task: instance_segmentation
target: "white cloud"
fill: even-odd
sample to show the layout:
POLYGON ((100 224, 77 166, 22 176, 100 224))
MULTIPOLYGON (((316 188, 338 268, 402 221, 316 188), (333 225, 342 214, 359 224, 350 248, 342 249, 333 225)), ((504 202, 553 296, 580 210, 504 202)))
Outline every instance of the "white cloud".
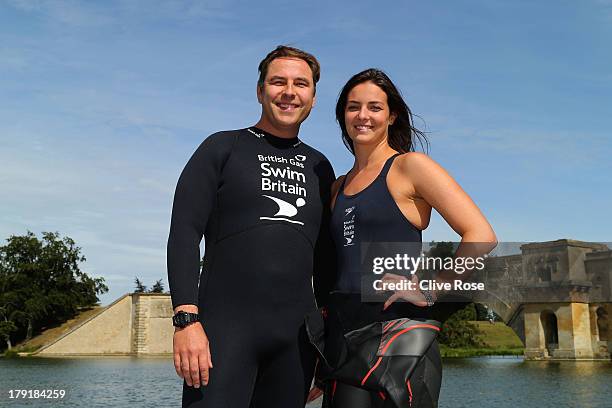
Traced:
POLYGON ((222 19, 227 19, 231 18, 233 14, 229 9, 232 1, 206 1, 206 2, 195 0, 120 0, 118 3, 118 8, 122 13, 146 19, 169 19, 183 21, 187 20, 207 18, 222 19))
POLYGON ((92 2, 80 2, 72 0, 9 0, 9 4, 15 8, 22 11, 42 15, 51 21, 72 26, 80 26, 80 27, 109 25, 115 21, 111 14, 103 8, 97 6, 92 2))
POLYGON ((232 20, 233 14, 229 8, 231 1, 204 2, 196 0, 125 0, 98 2, 94 2, 71 0, 8 0, 8 4, 23 12, 41 15, 49 21, 75 27, 97 27, 151 20, 171 20, 184 22, 194 20, 208 19, 215 20, 232 20))
POLYGON ((148 189, 161 193, 165 195, 169 195, 174 193, 174 187, 172 184, 168 184, 167 180, 161 181, 156 179, 148 178, 142 178, 138 180, 139 184, 146 187, 148 189))
POLYGON ((557 132, 514 129, 480 129, 460 131, 453 135, 454 143, 467 144, 477 148, 484 148, 511 156, 525 156, 532 160, 534 156, 540 157, 542 161, 547 163, 561 160, 566 165, 577 165, 602 164, 605 156, 610 153, 612 146, 607 138, 602 135, 590 134, 579 134, 561 131, 557 132))

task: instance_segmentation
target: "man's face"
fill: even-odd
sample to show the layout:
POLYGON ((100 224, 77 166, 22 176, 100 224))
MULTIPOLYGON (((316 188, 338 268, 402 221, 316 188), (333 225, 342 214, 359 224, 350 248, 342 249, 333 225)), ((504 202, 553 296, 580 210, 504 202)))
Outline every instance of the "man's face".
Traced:
POLYGON ((308 116, 315 102, 313 76, 310 67, 304 60, 295 58, 276 58, 269 64, 267 73, 262 87, 257 86, 257 97, 262 106, 262 120, 268 123, 273 128, 281 130, 298 130, 299 126, 308 116))

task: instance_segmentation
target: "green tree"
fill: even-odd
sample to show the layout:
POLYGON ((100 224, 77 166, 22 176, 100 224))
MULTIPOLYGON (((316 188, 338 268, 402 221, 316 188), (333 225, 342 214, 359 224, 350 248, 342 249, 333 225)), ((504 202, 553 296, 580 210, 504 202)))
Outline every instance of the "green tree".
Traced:
POLYGON ((158 279, 160 280, 157 280, 150 291, 150 293, 164 293, 164 288, 162 279, 158 279))
POLYGON ((15 310, 11 310, 10 306, 6 307, 0 307, 0 336, 6 344, 8 349, 11 350, 12 347, 11 336, 12 333, 18 330, 18 328, 14 322, 19 320, 19 312, 15 310))
POLYGON ((142 283, 138 277, 136 277, 135 280, 135 289, 134 293, 143 293, 147 292, 147 287, 142 283))
POLYGON ((431 241, 429 250, 426 254, 430 257, 439 257, 443 258, 448 257, 453 257, 456 248, 452 242, 447 242, 443 241, 439 242, 431 241))
MULTIPOLYGON (((438 339, 440 343, 452 348, 478 347, 480 344, 477 337, 477 328, 470 321, 477 320, 477 314, 475 304, 467 302, 444 302, 444 300, 439 304, 434 306, 433 315, 444 322, 438 339)), ((453 257, 456 248, 453 242, 438 242, 432 241, 427 255, 431 257, 441 257, 439 258, 453 257)))
POLYGON ((69 237, 60 238, 59 233, 43 232, 41 240, 29 230, 26 235, 8 237, 6 245, 0 247, 0 319, 4 324, 1 334, 10 348, 12 335, 20 339, 32 337, 33 333, 42 327, 59 324, 74 316, 80 308, 92 306, 98 302, 98 295, 109 291, 102 278, 93 278, 81 271, 79 265, 86 260, 77 244, 69 237))
POLYGON ((477 336, 478 331, 475 325, 471 323, 476 317, 476 310, 473 303, 472 303, 452 314, 444 323, 439 336, 439 342, 452 348, 462 348, 477 347, 481 346, 477 336))

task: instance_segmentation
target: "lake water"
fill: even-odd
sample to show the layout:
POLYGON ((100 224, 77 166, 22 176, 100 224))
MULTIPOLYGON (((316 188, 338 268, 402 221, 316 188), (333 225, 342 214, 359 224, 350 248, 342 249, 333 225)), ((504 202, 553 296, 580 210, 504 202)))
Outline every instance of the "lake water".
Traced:
MULTIPOLYGON (((171 360, 143 358, 61 359, 22 358, 18 359, 0 359, 0 407, 131 407, 167 407, 180 406, 181 390, 181 380, 176 376, 171 360), (61 400, 47 400, 9 399, 9 389, 46 389, 65 390, 67 396, 61 400)), ((473 358, 468 359, 448 359, 444 361, 444 374, 440 408, 450 407, 551 408, 573 407, 588 408, 612 408, 612 362, 526 362, 519 358, 473 358)), ((315 408, 318 404, 311 404, 307 408, 315 408)))

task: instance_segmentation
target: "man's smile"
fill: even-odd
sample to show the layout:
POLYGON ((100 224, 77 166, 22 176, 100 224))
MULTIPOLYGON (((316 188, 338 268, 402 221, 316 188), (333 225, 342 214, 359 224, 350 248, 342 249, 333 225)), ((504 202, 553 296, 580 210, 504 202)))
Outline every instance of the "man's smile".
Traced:
POLYGON ((300 107, 300 105, 291 103, 276 103, 276 106, 280 108, 281 110, 286 111, 292 111, 300 107))

